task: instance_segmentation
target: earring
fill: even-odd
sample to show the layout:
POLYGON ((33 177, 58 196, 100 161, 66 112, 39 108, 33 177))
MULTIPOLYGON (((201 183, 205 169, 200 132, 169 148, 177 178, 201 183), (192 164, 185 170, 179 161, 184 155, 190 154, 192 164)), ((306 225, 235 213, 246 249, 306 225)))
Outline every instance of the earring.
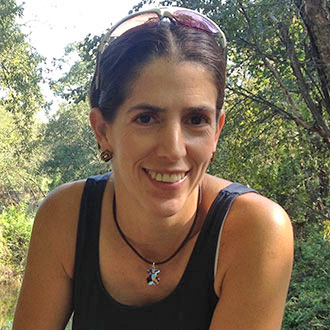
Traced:
POLYGON ((216 157, 215 158, 216 154, 215 152, 212 152, 210 162, 213 163, 215 161, 216 157))
POLYGON ((113 156, 113 152, 109 151, 110 150, 106 150, 104 151, 100 154, 100 158, 105 162, 107 162, 111 160, 113 156))

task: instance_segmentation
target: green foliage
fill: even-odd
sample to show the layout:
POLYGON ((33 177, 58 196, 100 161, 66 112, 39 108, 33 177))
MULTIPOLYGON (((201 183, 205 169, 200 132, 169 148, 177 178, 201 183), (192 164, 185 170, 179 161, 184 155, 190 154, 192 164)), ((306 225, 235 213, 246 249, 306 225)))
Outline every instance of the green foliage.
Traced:
POLYGON ((329 309, 330 301, 330 241, 322 238, 323 234, 318 231, 315 226, 309 230, 310 234, 304 239, 297 240, 295 246, 295 262, 291 281, 283 324, 283 329, 296 329, 300 330, 321 329, 330 329, 330 313, 329 309))
POLYGON ((25 36, 21 31, 19 26, 16 22, 16 17, 22 15, 24 9, 20 6, 17 6, 15 1, 11 0, 0 0, 0 58, 0 88, 1 94, 0 103, 8 112, 13 113, 24 135, 29 135, 29 127, 32 123, 33 115, 40 110, 40 106, 44 103, 38 84, 42 79, 39 65, 43 59, 37 53, 25 40, 25 36), (22 122, 23 118, 24 124, 22 122))
POLYGON ((33 213, 26 204, 21 204, 17 206, 11 206, 4 209, 0 215, 0 298, 0 328, 12 320, 18 292, 23 274, 24 268, 32 226, 33 213))
POLYGON ((330 220, 325 220, 324 222, 323 220, 324 230, 324 239, 326 239, 330 240, 330 220))
POLYGON ((310 221, 319 223, 329 216, 329 199, 326 198, 328 181, 323 182, 322 171, 330 171, 330 161, 325 147, 321 145, 319 150, 308 149, 312 137, 308 134, 277 115, 271 117, 266 121, 259 117, 260 110, 248 101, 245 101, 245 112, 238 112, 232 107, 227 112, 226 124, 220 138, 216 161, 210 167, 209 171, 213 174, 235 181, 241 182, 257 189, 261 193, 282 205, 287 211, 296 224, 304 224, 310 221), (326 189, 322 193, 321 189, 324 185, 326 189))
POLYGON ((89 92, 89 88, 95 68, 97 48, 98 45, 102 36, 92 36, 88 34, 83 41, 70 44, 66 48, 65 54, 64 58, 56 59, 54 63, 58 69, 62 69, 63 65, 73 56, 78 58, 65 75, 57 80, 50 81, 50 86, 55 93, 71 103, 78 103, 87 99, 89 92))
POLYGON ((48 157, 40 164, 40 171, 50 179, 50 184, 49 188, 52 189, 60 184, 71 181, 88 177, 88 176, 107 171, 106 167, 99 159, 95 137, 89 123, 89 107, 87 103, 81 102, 78 104, 63 104, 59 110, 50 120, 45 127, 43 145, 48 157))
POLYGON ((0 106, 0 195, 0 210, 5 207, 14 203, 18 204, 23 201, 28 201, 35 204, 39 201, 41 197, 45 195, 45 179, 42 179, 38 173, 36 173, 37 167, 42 158, 41 146, 39 136, 39 125, 36 123, 30 127, 30 141, 28 147, 26 145, 26 139, 21 133, 15 121, 15 115, 7 111, 0 106))
POLYGON ((35 171, 40 157, 38 133, 39 127, 36 115, 45 103, 38 84, 41 80, 41 72, 39 66, 42 59, 26 41, 25 35, 21 32, 20 27, 16 22, 16 18, 24 12, 22 6, 17 6, 14 0, 0 0, 0 119, 0 209, 9 205, 25 200, 37 202, 43 194, 42 180, 35 171))
POLYGON ((12 269, 14 269, 15 275, 23 275, 25 259, 33 223, 33 213, 31 212, 26 204, 20 204, 17 206, 8 206, 0 215, 0 227, 2 239, 5 243, 6 249, 9 253, 7 253, 8 257, 6 260, 3 260, 5 264, 13 266, 12 269))

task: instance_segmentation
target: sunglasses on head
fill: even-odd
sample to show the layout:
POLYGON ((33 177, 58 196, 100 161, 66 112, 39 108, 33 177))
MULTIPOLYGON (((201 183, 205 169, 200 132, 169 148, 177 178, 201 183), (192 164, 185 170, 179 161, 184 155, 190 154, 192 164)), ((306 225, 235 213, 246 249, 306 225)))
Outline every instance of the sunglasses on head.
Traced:
POLYGON ((101 41, 98 48, 95 84, 97 90, 99 87, 99 74, 100 58, 103 53, 111 41, 119 37, 128 31, 141 25, 156 26, 162 20, 166 18, 175 24, 177 23, 187 27, 204 31, 213 35, 219 38, 221 47, 226 50, 226 38, 223 32, 217 24, 204 15, 189 9, 177 7, 162 7, 160 8, 152 9, 135 13, 124 18, 110 28, 101 41))

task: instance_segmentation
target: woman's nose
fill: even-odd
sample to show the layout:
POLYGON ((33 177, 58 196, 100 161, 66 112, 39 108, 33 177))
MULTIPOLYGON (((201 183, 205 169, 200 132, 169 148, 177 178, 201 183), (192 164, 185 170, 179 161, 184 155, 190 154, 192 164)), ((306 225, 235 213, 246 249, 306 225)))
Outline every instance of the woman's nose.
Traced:
POLYGON ((157 144, 157 155, 158 157, 170 160, 178 160, 186 155, 186 143, 184 133, 180 123, 170 124, 170 123, 164 127, 160 129, 157 144))

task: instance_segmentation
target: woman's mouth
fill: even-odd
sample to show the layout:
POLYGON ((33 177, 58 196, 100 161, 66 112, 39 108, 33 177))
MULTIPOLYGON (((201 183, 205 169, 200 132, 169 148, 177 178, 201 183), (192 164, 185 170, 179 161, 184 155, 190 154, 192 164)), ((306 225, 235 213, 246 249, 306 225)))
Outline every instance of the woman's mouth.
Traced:
POLYGON ((160 182, 170 183, 174 183, 180 181, 186 176, 188 172, 167 173, 163 173, 152 171, 152 170, 144 169, 145 172, 154 180, 160 182))

